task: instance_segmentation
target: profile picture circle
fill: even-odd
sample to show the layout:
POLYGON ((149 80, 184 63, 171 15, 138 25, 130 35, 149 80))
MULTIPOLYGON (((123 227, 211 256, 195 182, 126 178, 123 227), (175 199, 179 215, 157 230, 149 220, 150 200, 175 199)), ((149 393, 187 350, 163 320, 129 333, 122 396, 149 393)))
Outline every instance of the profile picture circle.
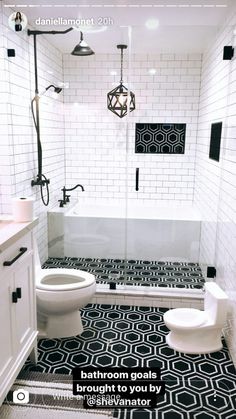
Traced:
POLYGON ((27 18, 25 14, 19 11, 12 13, 9 17, 8 22, 9 26, 12 30, 16 32, 20 32, 24 30, 27 26, 28 20, 27 22, 27 18))

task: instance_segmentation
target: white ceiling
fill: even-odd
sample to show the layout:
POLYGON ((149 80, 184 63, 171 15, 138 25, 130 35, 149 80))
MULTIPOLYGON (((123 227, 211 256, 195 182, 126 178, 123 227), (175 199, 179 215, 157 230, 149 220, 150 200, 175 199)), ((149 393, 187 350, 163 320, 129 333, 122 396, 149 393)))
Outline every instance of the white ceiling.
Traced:
MULTIPOLYGON (((74 0, 41 0, 37 1, 27 0, 14 2, 14 10, 19 10, 25 13, 31 25, 35 28, 41 30, 63 30, 73 25, 70 24, 60 25, 51 24, 47 26, 36 25, 35 20, 52 18, 75 19, 93 19, 93 29, 102 28, 97 24, 100 17, 102 23, 108 21, 107 29, 103 32, 88 32, 83 36, 87 42, 96 53, 116 52, 116 44, 121 43, 128 43, 128 26, 132 26, 132 51, 136 53, 175 52, 202 52, 213 37, 226 17, 231 12, 232 0, 132 0, 109 0, 105 1, 99 0, 78 1, 74 0), (158 19, 160 25, 154 30, 150 30, 145 27, 145 22, 149 19, 158 19)), ((69 53, 79 41, 79 34, 76 30, 64 35, 47 35, 49 41, 63 52, 69 53)), ((13 4, 12 0, 3 1, 5 7, 13 4)))

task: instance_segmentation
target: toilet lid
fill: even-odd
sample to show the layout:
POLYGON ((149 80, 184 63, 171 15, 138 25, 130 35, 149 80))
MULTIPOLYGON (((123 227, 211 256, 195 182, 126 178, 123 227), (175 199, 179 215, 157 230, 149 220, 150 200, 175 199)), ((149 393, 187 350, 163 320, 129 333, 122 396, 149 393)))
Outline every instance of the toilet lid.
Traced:
POLYGON ((36 288, 47 291, 57 291, 76 290, 76 289, 89 287, 95 283, 95 279, 94 275, 84 271, 72 269, 56 268, 50 269, 41 269, 41 271, 36 277, 36 288))
POLYGON ((206 321, 207 317, 205 312, 197 309, 189 308, 179 308, 167 311, 164 315, 164 320, 168 327, 168 322, 170 326, 183 328, 190 328, 197 327, 201 325, 206 321))

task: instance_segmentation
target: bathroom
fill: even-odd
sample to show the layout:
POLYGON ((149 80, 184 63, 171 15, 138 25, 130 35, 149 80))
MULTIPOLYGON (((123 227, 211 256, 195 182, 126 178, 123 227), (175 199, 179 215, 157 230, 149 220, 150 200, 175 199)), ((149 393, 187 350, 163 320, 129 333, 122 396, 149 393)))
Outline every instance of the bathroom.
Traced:
MULTIPOLYGON (((73 2, 65 7, 64 1, 33 2, 27 1, 18 9, 28 18, 27 27, 18 32, 10 26, 9 17, 18 10, 10 1, 0 2, 0 92, 1 135, 0 150, 0 207, 3 220, 12 213, 12 199, 21 197, 34 198, 34 214, 37 219, 33 230, 42 263, 47 272, 54 268, 78 268, 97 276, 96 292, 82 312, 83 333, 75 338, 46 337, 38 341, 38 362, 36 367, 27 359, 24 370, 51 373, 71 374, 71 368, 78 366, 161 367, 164 381, 171 372, 175 380, 182 375, 212 380, 208 388, 220 398, 227 396, 231 409, 235 400, 235 389, 222 390, 218 380, 224 380, 224 375, 234 379, 233 366, 236 362, 235 295, 235 164, 235 56, 231 47, 235 48, 236 9, 233 1, 160 1, 151 2, 143 1, 113 2, 73 2), (164 346, 165 326, 159 324, 167 308, 203 308, 205 281, 215 281, 228 296, 228 311, 223 333, 225 341, 223 351, 201 356, 207 361, 208 369, 200 366, 200 357, 181 354, 164 346), (39 185, 32 186, 31 182, 36 180, 39 167, 37 140, 30 104, 35 95, 34 35, 29 36, 26 30, 63 31, 73 26, 70 20, 76 17, 81 27, 82 18, 84 40, 95 53, 88 56, 72 56, 71 52, 80 40, 80 27, 68 33, 37 35, 38 92, 44 92, 39 99, 40 131, 42 147, 42 172, 49 180, 49 204, 44 206, 39 185), (121 83, 121 53, 123 53, 123 83, 135 96, 135 108, 122 118, 107 109, 107 94, 121 83), (213 128, 221 124, 221 140, 217 156, 208 156, 213 128), (59 201, 63 200, 63 188, 72 189, 78 184, 83 186, 67 192, 70 201, 61 207, 59 201), (159 354, 154 334, 158 328, 162 344, 159 354), (171 127, 173 139, 162 144, 162 139, 171 127), (60 94, 45 88, 51 85, 61 88, 60 94), (123 322, 131 327, 124 335, 123 322), (101 361, 100 357, 110 357, 110 362, 101 361), (123 50, 116 45, 128 45, 123 50)), ((178 393, 172 407, 164 400, 160 406, 163 417, 168 417, 168 408, 180 417, 191 408, 178 400, 178 393)), ((233 417, 229 406, 227 414, 219 402, 219 415, 215 416, 210 404, 206 405, 207 417, 220 417, 221 413, 233 417)), ((203 400, 197 400, 191 412, 196 419, 199 405, 205 406, 203 400)), ((144 412, 133 411, 133 418, 144 418, 144 412)), ((47 185, 43 189, 43 199, 47 203, 47 185)), ((124 413, 118 412, 116 417, 129 417, 124 413)), ((196 389, 189 392, 196 397, 196 389)))

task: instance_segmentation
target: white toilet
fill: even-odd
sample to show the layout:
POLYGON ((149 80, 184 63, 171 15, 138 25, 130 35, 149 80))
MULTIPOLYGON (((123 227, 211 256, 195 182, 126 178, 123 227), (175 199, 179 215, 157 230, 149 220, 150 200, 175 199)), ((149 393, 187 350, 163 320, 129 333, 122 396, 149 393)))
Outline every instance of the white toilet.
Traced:
POLYGON ((222 329, 226 321, 227 309, 227 304, 228 298, 224 291, 214 282, 207 282, 205 285, 204 311, 191 308, 179 308, 170 310, 165 313, 163 318, 166 325, 170 331, 166 338, 167 344, 172 348, 180 352, 194 354, 202 354, 214 352, 220 350, 222 347, 221 335, 222 337, 222 329))
POLYGON ((67 337, 78 335, 83 332, 83 328, 79 310, 87 305, 92 298, 96 290, 96 283, 94 275, 80 270, 59 268, 45 269, 41 268, 37 245, 35 241, 34 245, 35 257, 35 272, 36 290, 39 336, 52 338, 67 337))

